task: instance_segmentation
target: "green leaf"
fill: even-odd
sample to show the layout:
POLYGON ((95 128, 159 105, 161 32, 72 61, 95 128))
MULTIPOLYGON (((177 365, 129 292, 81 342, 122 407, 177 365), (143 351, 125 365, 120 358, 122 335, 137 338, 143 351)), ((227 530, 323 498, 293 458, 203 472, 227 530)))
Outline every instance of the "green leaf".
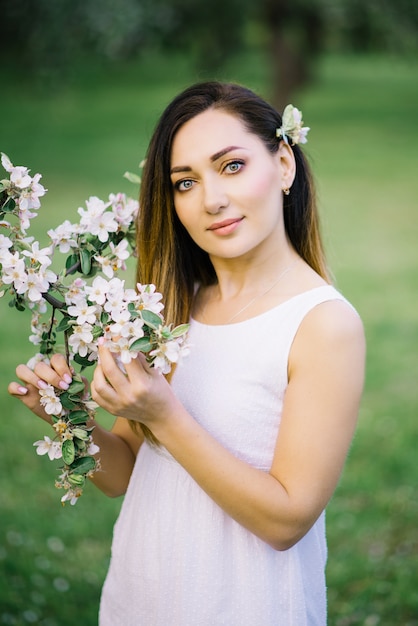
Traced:
POLYGON ((135 184, 139 184, 141 183, 141 179, 138 175, 127 171, 128 172, 125 172, 123 176, 130 182, 135 184))
POLYGON ((60 395, 60 400, 63 407, 70 410, 76 407, 78 405, 70 399, 69 394, 66 392, 60 395))
POLYGON ((101 245, 101 243, 97 236, 90 233, 83 233, 82 237, 86 243, 91 244, 94 249, 98 247, 98 245, 101 245))
POLYGON ((88 412, 83 410, 76 410, 70 412, 68 417, 72 424, 84 424, 88 420, 89 416, 88 412))
POLYGON ((103 330, 101 326, 95 325, 92 330, 93 338, 95 340, 97 340, 99 337, 103 335, 103 330))
POLYGON ((79 458, 75 460, 71 466, 71 470, 75 471, 79 474, 86 474, 91 471, 95 469, 96 465, 96 460, 91 456, 85 456, 79 458))
POLYGON ((74 355, 74 361, 78 364, 82 366, 83 368, 86 367, 94 365, 95 363, 94 361, 90 361, 87 357, 82 357, 78 354, 74 355))
POLYGON ((67 391, 68 395, 75 395, 85 391, 85 383, 81 380, 73 380, 70 385, 67 391))
POLYGON ((133 317, 137 317, 141 314, 140 313, 135 307, 135 304, 131 302, 128 305, 128 310, 132 318, 133 317))
POLYGON ((71 328, 71 324, 70 326, 69 321, 70 318, 66 316, 64 316, 59 323, 56 328, 56 331, 59 332, 63 332, 71 328))
POLYGON ((130 350, 134 351, 138 351, 142 352, 147 353, 152 349, 152 345, 147 337, 142 337, 137 340, 130 346, 130 350))
POLYGON ((189 329, 190 325, 188 324, 182 324, 173 329, 171 333, 173 338, 177 338, 187 333, 189 329))
POLYGON ((155 330, 159 328, 162 324, 163 323, 161 317, 155 313, 146 309, 145 309, 141 311, 141 316, 144 321, 146 325, 155 330))
POLYGON ((19 311, 25 311, 25 307, 26 308, 22 301, 20 299, 16 299, 15 306, 15 308, 19 311))
POLYGON ((85 478, 81 474, 75 473, 71 473, 67 478, 69 483, 74 487, 83 487, 85 484, 85 478))
POLYGON ((106 325, 110 318, 110 316, 107 312, 104 311, 101 313, 100 320, 103 325, 106 325))
POLYGON ((75 427, 77 428, 73 428, 71 432, 72 432, 73 436, 83 441, 85 441, 89 436, 87 432, 84 429, 75 427))
MULTIPOLYGON (((65 265, 65 267, 67 271, 78 263, 79 259, 79 258, 78 254, 71 254, 71 255, 67 257, 65 265)), ((73 269, 70 273, 71 274, 75 273, 77 269, 73 269)))
POLYGON ((75 447, 73 441, 68 439, 63 442, 62 447, 62 457, 66 465, 71 465, 73 462, 75 458, 75 447))
POLYGON ((2 211, 7 212, 11 212, 15 209, 16 205, 15 201, 10 197, 9 198, 2 206, 2 211))
POLYGON ((81 271, 84 275, 88 275, 90 273, 91 269, 91 261, 92 257, 91 253, 87 250, 86 249, 82 249, 81 251, 80 249, 80 255, 81 271))

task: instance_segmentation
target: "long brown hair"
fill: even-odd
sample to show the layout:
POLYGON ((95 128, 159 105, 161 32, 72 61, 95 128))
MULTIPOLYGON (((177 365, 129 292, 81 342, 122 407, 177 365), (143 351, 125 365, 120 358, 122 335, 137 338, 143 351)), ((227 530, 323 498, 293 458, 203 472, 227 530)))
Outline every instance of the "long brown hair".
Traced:
MULTIPOLYGON (((216 282, 216 275, 208 254, 196 245, 178 219, 175 211, 170 173, 172 147, 176 133, 189 120, 209 109, 223 110, 241 120, 247 130, 260 138, 272 154, 280 148, 275 130, 282 125, 281 115, 267 102, 252 91, 237 84, 214 82, 203 82, 191 86, 177 96, 167 107, 160 118, 150 142, 143 173, 140 196, 140 209, 137 222, 137 282, 154 284, 163 295, 165 305, 164 314, 166 321, 177 325, 189 321, 196 283, 205 286, 216 282)), ((296 173, 290 195, 284 197, 284 222, 287 235, 296 252, 319 274, 328 281, 328 275, 320 235, 314 186, 309 166, 303 153, 298 146, 292 146, 296 163, 296 173)))

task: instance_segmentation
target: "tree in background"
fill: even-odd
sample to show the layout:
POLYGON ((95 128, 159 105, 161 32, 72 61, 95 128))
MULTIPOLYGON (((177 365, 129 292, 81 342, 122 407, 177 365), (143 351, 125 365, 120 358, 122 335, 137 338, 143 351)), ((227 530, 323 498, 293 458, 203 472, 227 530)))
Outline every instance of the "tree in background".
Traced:
POLYGON ((66 70, 84 58, 105 59, 116 62, 137 57, 153 48, 180 49, 193 56, 198 72, 206 77, 217 76, 228 58, 246 48, 260 47, 271 70, 271 99, 280 110, 291 98, 293 93, 313 78, 315 63, 320 54, 328 50, 381 51, 416 51, 418 27, 418 2, 414 0, 341 0, 259 0, 256 4, 251 0, 121 0, 116 3, 109 0, 0 0, 1 29, 0 52, 2 60, 15 65, 22 65, 39 75, 64 76, 66 70), (251 33, 255 31, 259 33, 257 41, 251 33))

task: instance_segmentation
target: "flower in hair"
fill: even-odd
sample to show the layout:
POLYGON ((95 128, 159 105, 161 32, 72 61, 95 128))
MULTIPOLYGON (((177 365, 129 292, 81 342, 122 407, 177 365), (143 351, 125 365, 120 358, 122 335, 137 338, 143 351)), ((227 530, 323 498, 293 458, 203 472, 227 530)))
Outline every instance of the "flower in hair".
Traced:
POLYGON ((289 138, 292 146, 299 143, 307 143, 307 134, 310 129, 309 127, 303 127, 302 112, 291 104, 288 104, 284 110, 282 118, 282 126, 276 129, 276 136, 283 139, 289 145, 289 138))

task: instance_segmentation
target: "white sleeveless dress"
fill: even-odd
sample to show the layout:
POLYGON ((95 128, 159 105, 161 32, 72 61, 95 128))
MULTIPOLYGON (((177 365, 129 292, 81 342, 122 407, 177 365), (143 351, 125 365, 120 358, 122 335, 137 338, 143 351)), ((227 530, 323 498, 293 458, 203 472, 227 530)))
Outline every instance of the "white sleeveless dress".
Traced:
MULTIPOLYGON (((324 570, 327 559, 324 512, 307 534, 288 551, 276 551, 232 519, 216 505, 164 448, 156 449, 144 443, 140 450, 114 532, 111 562, 103 590, 100 611, 100 626, 324 626, 326 622, 326 592, 324 570)), ((323 286, 296 296, 267 312, 244 322, 227 325, 210 326, 192 320, 189 335, 190 353, 176 369, 172 382, 173 389, 191 415, 234 455, 266 473, 271 465, 281 417, 283 399, 287 384, 287 371, 289 351, 301 321, 312 308, 326 301, 345 298, 331 286, 323 286)))

